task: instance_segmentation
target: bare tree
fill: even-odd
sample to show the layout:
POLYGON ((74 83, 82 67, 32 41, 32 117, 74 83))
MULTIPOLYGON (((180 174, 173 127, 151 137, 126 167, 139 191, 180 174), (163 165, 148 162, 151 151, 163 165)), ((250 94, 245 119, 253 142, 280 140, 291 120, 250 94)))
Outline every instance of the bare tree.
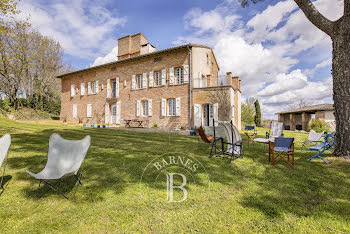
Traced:
MULTIPOLYGON (((332 65, 333 85, 333 95, 335 111, 336 127, 337 134, 336 143, 335 156, 341 156, 350 157, 350 141, 349 143, 350 135, 350 101, 349 103, 350 95, 350 0, 344 0, 344 13, 342 17, 335 21, 332 21, 328 19, 320 13, 310 0, 293 0, 303 12, 310 22, 330 37, 332 41, 333 53, 332 65)), ((262 0, 239 0, 244 8, 250 1, 254 3, 262 0)))
POLYGON ((288 105, 289 109, 293 109, 300 108, 307 106, 310 106, 312 103, 304 98, 300 98, 296 100, 297 101, 288 105))
POLYGON ((214 91, 209 93, 209 97, 211 104, 218 103, 219 107, 219 119, 224 121, 228 121, 230 120, 231 108, 232 108, 230 98, 230 94, 229 90, 228 90, 223 87, 220 87, 214 91))

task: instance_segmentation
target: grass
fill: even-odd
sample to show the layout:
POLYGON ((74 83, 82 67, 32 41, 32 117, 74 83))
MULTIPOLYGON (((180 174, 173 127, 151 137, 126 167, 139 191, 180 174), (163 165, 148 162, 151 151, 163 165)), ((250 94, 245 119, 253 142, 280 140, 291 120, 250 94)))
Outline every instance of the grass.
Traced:
MULTIPOLYGON (((306 162, 313 153, 296 146, 295 168, 283 163, 273 166, 269 165, 267 152, 263 151, 259 145, 244 145, 244 158, 237 159, 230 164, 218 158, 208 159, 210 147, 204 144, 199 147, 195 137, 172 135, 157 133, 146 133, 108 129, 92 129, 68 126, 51 123, 38 124, 25 122, 16 122, 0 117, 0 134, 10 133, 12 137, 12 144, 6 172, 6 190, 0 195, 0 233, 27 232, 78 232, 82 233, 141 232, 165 233, 194 232, 216 233, 231 232, 350 232, 350 164, 341 159, 329 158, 329 166, 318 160, 306 162), (40 198, 35 197, 35 193, 38 183, 25 172, 26 169, 37 173, 45 166, 49 137, 54 131, 69 139, 81 139, 88 134, 92 136, 92 144, 88 153, 81 186, 74 199, 66 200, 44 187, 39 192, 40 198), (199 170, 194 176, 198 184, 191 183, 188 187, 188 199, 181 203, 166 203, 165 183, 154 183, 154 174, 147 175, 140 182, 144 170, 152 160, 167 153, 174 155, 186 155, 200 162, 209 174, 210 188, 208 190, 205 170, 199 170)), ((73 194, 74 179, 68 176, 62 183, 62 192, 73 194)), ((285 131, 285 135, 304 140, 308 134, 285 131)), ((263 138, 265 129, 259 129, 259 135, 263 138)))

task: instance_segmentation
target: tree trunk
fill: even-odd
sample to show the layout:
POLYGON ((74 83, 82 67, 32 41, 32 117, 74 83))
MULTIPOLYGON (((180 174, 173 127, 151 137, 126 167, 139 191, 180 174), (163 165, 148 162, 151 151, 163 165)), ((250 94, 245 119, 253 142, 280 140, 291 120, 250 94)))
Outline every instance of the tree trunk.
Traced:
POLYGON ((342 18, 335 22, 332 38, 333 44, 333 61, 332 65, 333 85, 333 95, 335 111, 336 127, 336 143, 335 156, 341 156, 350 157, 350 15, 344 15, 342 18))

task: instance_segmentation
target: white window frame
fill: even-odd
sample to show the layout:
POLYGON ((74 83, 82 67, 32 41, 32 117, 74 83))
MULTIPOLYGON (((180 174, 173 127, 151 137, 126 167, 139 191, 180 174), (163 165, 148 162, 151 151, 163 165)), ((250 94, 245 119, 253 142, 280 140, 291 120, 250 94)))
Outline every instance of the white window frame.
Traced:
POLYGON ((73 84, 71 84, 71 97, 74 97, 75 95, 75 85, 73 84))
POLYGON ((137 89, 142 89, 143 87, 143 75, 142 74, 138 74, 137 76, 136 74, 136 85, 137 89))
POLYGON ((96 81, 92 81, 94 82, 91 82, 91 94, 96 94, 96 81))
POLYGON ((149 105, 148 100, 142 100, 141 103, 142 109, 142 113, 140 114, 144 117, 148 117, 149 115, 149 105))
POLYGON ((92 118, 92 104, 87 104, 87 118, 92 118), (89 106, 90 108, 90 113, 89 110, 89 106))
POLYGON ((112 98, 116 98, 117 96, 117 92, 116 88, 117 84, 117 80, 116 79, 112 79, 111 82, 111 96, 112 98))
POLYGON ((80 95, 83 96, 85 95, 85 83, 81 83, 80 86, 81 91, 80 89, 80 95))
POLYGON ((161 86, 162 84, 162 71, 155 71, 154 74, 154 86, 161 86))
POLYGON ((176 116, 176 99, 174 98, 169 98, 171 99, 167 99, 167 107, 168 111, 166 112, 168 112, 168 116, 176 116))
POLYGON ((174 70, 175 76, 175 83, 178 84, 184 84, 184 69, 183 67, 182 67, 175 68, 175 72, 174 70))

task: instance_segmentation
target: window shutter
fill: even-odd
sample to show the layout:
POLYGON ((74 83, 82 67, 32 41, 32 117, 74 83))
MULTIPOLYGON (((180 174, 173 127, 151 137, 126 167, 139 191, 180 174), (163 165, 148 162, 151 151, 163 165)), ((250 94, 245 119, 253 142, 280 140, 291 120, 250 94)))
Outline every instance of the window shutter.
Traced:
POLYGON ((188 83, 189 81, 189 67, 190 66, 186 65, 182 68, 184 68, 184 83, 188 83))
POLYGON ((166 116, 166 99, 162 98, 161 101, 161 114, 162 116, 166 116))
POLYGON ((116 88, 115 92, 116 94, 116 98, 119 98, 119 77, 117 77, 116 80, 116 87, 114 88, 116 88))
POLYGON ((139 118, 140 114, 140 100, 137 100, 136 114, 136 116, 138 116, 139 118))
POLYGON ((136 75, 132 75, 131 89, 134 90, 136 89, 136 75))
POLYGON ((108 124, 109 122, 110 114, 109 103, 105 103, 105 124, 108 124))
POLYGON ((116 124, 120 124, 121 114, 121 101, 118 101, 116 104, 116 109, 117 107, 116 114, 116 124))
POLYGON ((73 118, 77 118, 77 106, 75 103, 73 106, 73 112, 72 110, 73 116, 73 118))
POLYGON ((161 79, 162 81, 161 82, 162 84, 160 85, 166 85, 166 69, 163 69, 161 75, 162 76, 161 79))
POLYGON ((88 118, 92 117, 92 104, 87 104, 87 116, 88 118))
POLYGON ((169 84, 171 85, 175 84, 174 77, 174 68, 172 67, 173 68, 169 68, 169 84))
POLYGON ((95 82, 95 93, 99 93, 99 83, 97 79, 95 82))
POLYGON ((149 74, 149 87, 153 87, 153 72, 152 70, 149 74))
MULTIPOLYGON (((216 104, 213 104, 213 110, 214 120, 216 121, 220 120, 218 118, 218 103, 214 103, 216 104)), ((217 124, 219 123, 215 122, 215 126, 217 126, 217 124)))
POLYGON ((110 79, 107 79, 107 98, 111 98, 111 88, 110 79))
POLYGON ((82 96, 86 95, 85 94, 85 83, 81 83, 81 89, 80 87, 81 91, 80 89, 81 95, 82 96))
POLYGON ((92 94, 91 93, 91 82, 88 82, 88 95, 92 94))
POLYGON ((180 116, 181 114, 181 98, 179 97, 177 98, 176 99, 176 116, 180 116))
POLYGON ((152 99, 149 99, 148 102, 148 116, 152 116, 152 99))
POLYGON ((143 85, 142 83, 142 88, 147 88, 147 73, 143 73, 143 77, 142 79, 143 85))
POLYGON ((201 105, 199 104, 194 104, 194 124, 196 128, 197 126, 197 128, 201 126, 201 105))
POLYGON ((71 97, 74 97, 75 95, 75 85, 72 84, 71 87, 71 97))

